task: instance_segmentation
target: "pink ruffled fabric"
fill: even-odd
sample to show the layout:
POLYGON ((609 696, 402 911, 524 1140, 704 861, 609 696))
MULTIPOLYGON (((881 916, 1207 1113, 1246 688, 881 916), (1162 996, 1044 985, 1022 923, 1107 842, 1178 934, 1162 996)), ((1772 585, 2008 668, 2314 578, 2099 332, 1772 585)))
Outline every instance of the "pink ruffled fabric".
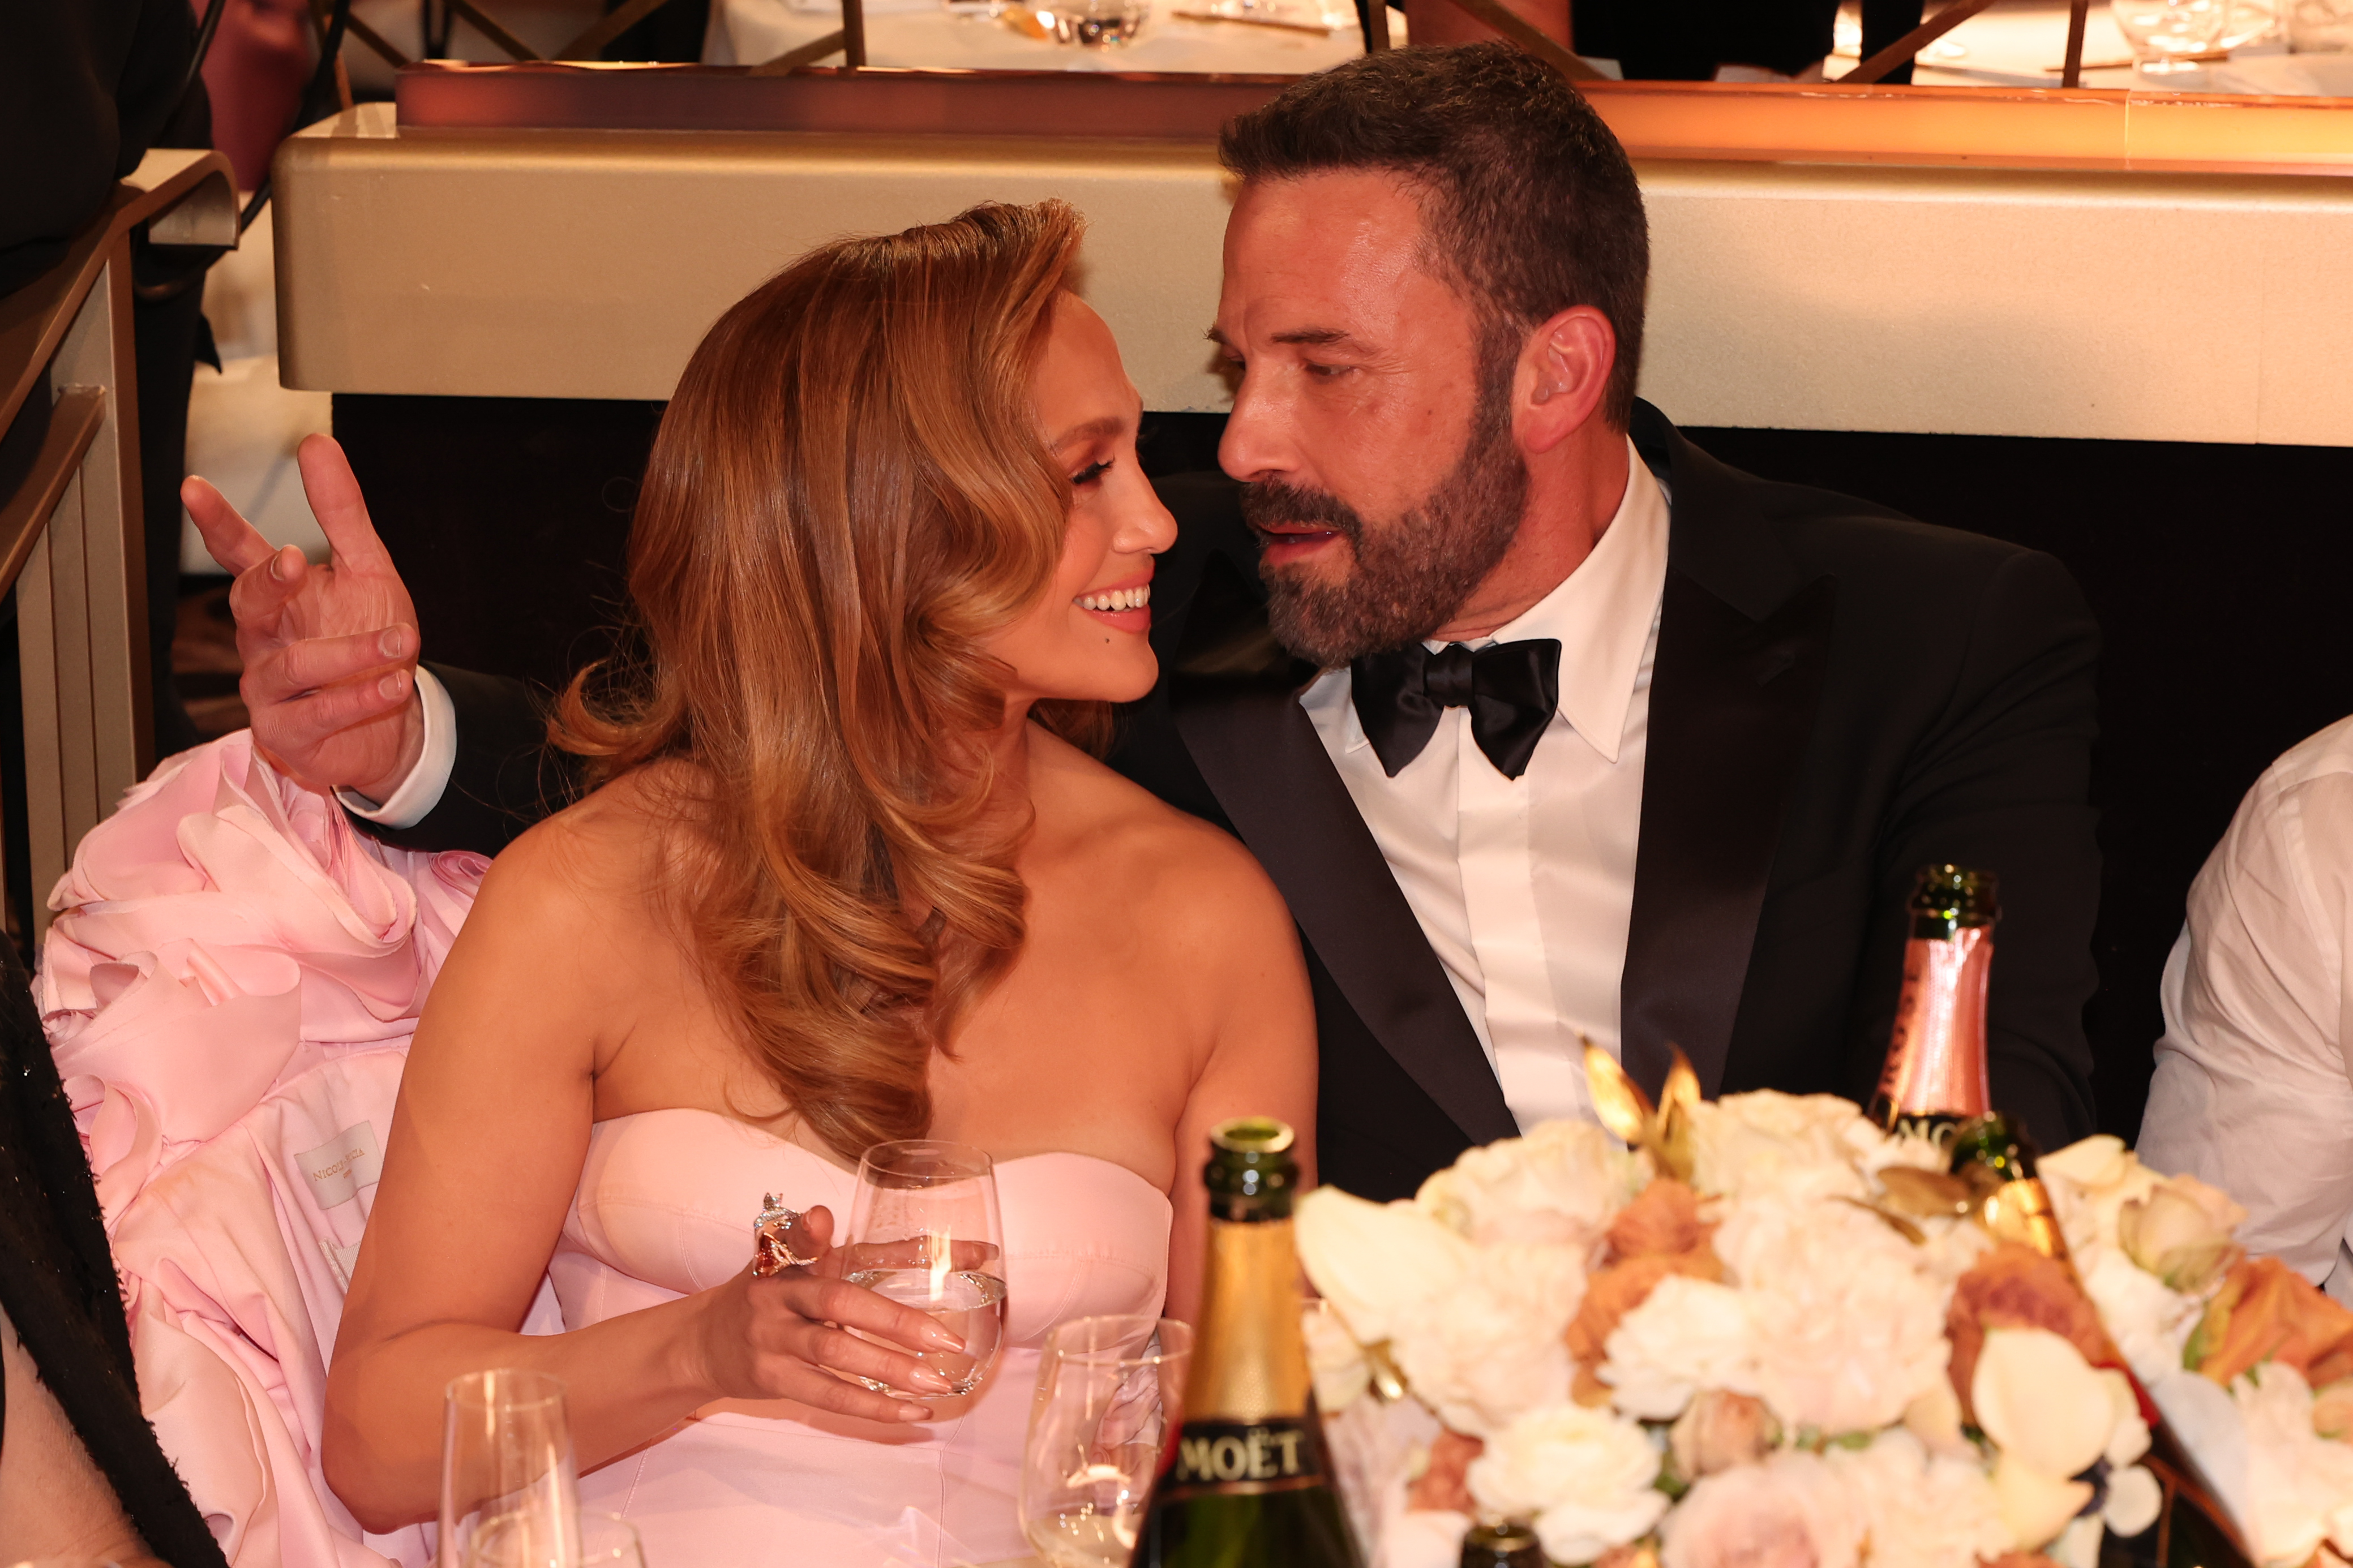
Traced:
POLYGON ((250 1110, 273 1087, 315 1064, 329 1047, 406 1042, 489 863, 474 853, 427 854, 386 847, 354 831, 337 805, 278 776, 241 731, 165 762, 87 837, 48 902, 56 916, 47 939, 35 993, 93 1166, 110 1227, 147 1182, 250 1110))
POLYGON ((406 1047, 434 976, 464 920, 489 862, 472 853, 430 855, 387 847, 354 831, 335 804, 279 777, 240 732, 167 761, 84 840, 57 890, 35 994, 89 1154, 122 1279, 145 1411, 232 1563, 259 1568, 424 1568, 431 1551, 423 1528, 368 1538, 322 1484, 318 1460, 326 1367, 389 1127, 406 1047))

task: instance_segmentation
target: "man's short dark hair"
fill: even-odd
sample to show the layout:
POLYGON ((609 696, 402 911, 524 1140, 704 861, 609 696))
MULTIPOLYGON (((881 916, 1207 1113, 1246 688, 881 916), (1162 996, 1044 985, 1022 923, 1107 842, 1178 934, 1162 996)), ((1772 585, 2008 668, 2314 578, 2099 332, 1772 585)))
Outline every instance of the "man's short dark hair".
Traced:
POLYGON ((1269 104, 1229 122, 1219 141, 1221 163, 1245 182, 1276 181, 1327 172, 1393 170, 1425 189, 1424 221, 1440 263, 1464 288, 1484 328, 1506 323, 1519 334, 1572 305, 1591 305, 1611 323, 1618 353, 1603 405, 1604 416, 1622 430, 1630 415, 1640 356, 1648 264, 1647 224, 1639 188, 1624 149, 1586 100, 1550 68, 1510 44, 1498 42, 1376 52, 1302 79, 1269 104))

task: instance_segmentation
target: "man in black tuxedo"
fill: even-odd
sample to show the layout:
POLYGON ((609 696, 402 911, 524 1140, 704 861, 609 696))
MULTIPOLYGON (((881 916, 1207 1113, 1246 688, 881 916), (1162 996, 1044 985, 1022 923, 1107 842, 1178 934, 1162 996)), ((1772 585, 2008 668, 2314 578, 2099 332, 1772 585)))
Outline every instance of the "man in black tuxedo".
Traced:
MULTIPOLYGON (((1114 763, 1165 798, 1238 833, 1284 891, 1303 937, 1321 1030, 1320 1162, 1325 1178, 1371 1197, 1403 1195, 1467 1147, 1583 1108, 1580 1038, 1601 1042, 1654 1088, 1679 1044, 1711 1093, 1761 1088, 1870 1096, 1894 1011, 1914 872, 1938 860, 1998 871, 2006 911, 1989 1006, 1993 1096, 2052 1145, 2091 1130, 2084 1005, 2098 870, 2086 795, 2097 631, 2067 574, 2050 558, 1818 491, 1762 482, 1711 460, 1633 394, 1648 252, 1641 199, 1623 152, 1579 97, 1527 56, 1493 45, 1375 55, 1303 81, 1226 130, 1221 152, 1240 183, 1215 331, 1238 388, 1216 475, 1162 481, 1181 531, 1153 584, 1162 684, 1129 718, 1114 763)), ((339 566, 322 574, 242 539, 200 494, 191 503, 226 564, 245 569, 237 599, 257 737, 300 778, 362 788, 345 798, 396 843, 494 850, 546 808, 542 721, 519 685, 440 668, 411 688, 413 618, 331 443, 304 454, 339 566)))

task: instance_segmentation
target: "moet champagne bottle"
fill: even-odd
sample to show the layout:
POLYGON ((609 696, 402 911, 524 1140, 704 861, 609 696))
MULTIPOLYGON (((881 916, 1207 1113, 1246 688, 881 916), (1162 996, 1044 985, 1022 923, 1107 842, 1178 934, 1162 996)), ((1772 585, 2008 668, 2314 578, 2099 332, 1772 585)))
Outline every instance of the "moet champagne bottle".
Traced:
POLYGON ((1302 1305, 1291 1217, 1298 1176, 1290 1127, 1269 1118, 1223 1122, 1212 1132, 1212 1156, 1204 1172, 1209 1195, 1209 1232, 1201 1310, 1179 1434, 1155 1487, 1133 1561, 1135 1568, 1362 1568, 1362 1560, 1333 1483, 1312 1387, 1301 1323, 1302 1305))
POLYGON ((1869 1113, 1885 1131, 1913 1132, 1945 1142, 1957 1123, 1991 1111, 1986 1050, 1986 1000, 1999 909, 1994 874, 1949 865, 1922 868, 1909 906, 1912 919, 1897 1007, 1882 1079, 1869 1113))

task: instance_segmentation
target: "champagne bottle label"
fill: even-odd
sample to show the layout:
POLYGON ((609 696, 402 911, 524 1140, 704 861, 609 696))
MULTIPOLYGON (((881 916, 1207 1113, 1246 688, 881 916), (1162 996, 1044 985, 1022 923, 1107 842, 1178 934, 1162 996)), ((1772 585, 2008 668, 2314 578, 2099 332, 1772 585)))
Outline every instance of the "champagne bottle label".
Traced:
POLYGON ((1229 1495, 1302 1489, 1327 1485, 1330 1479, 1319 1433, 1306 1419, 1271 1419, 1254 1423, 1210 1421, 1187 1422, 1179 1436, 1173 1462, 1157 1495, 1166 1501, 1212 1491, 1229 1495))

